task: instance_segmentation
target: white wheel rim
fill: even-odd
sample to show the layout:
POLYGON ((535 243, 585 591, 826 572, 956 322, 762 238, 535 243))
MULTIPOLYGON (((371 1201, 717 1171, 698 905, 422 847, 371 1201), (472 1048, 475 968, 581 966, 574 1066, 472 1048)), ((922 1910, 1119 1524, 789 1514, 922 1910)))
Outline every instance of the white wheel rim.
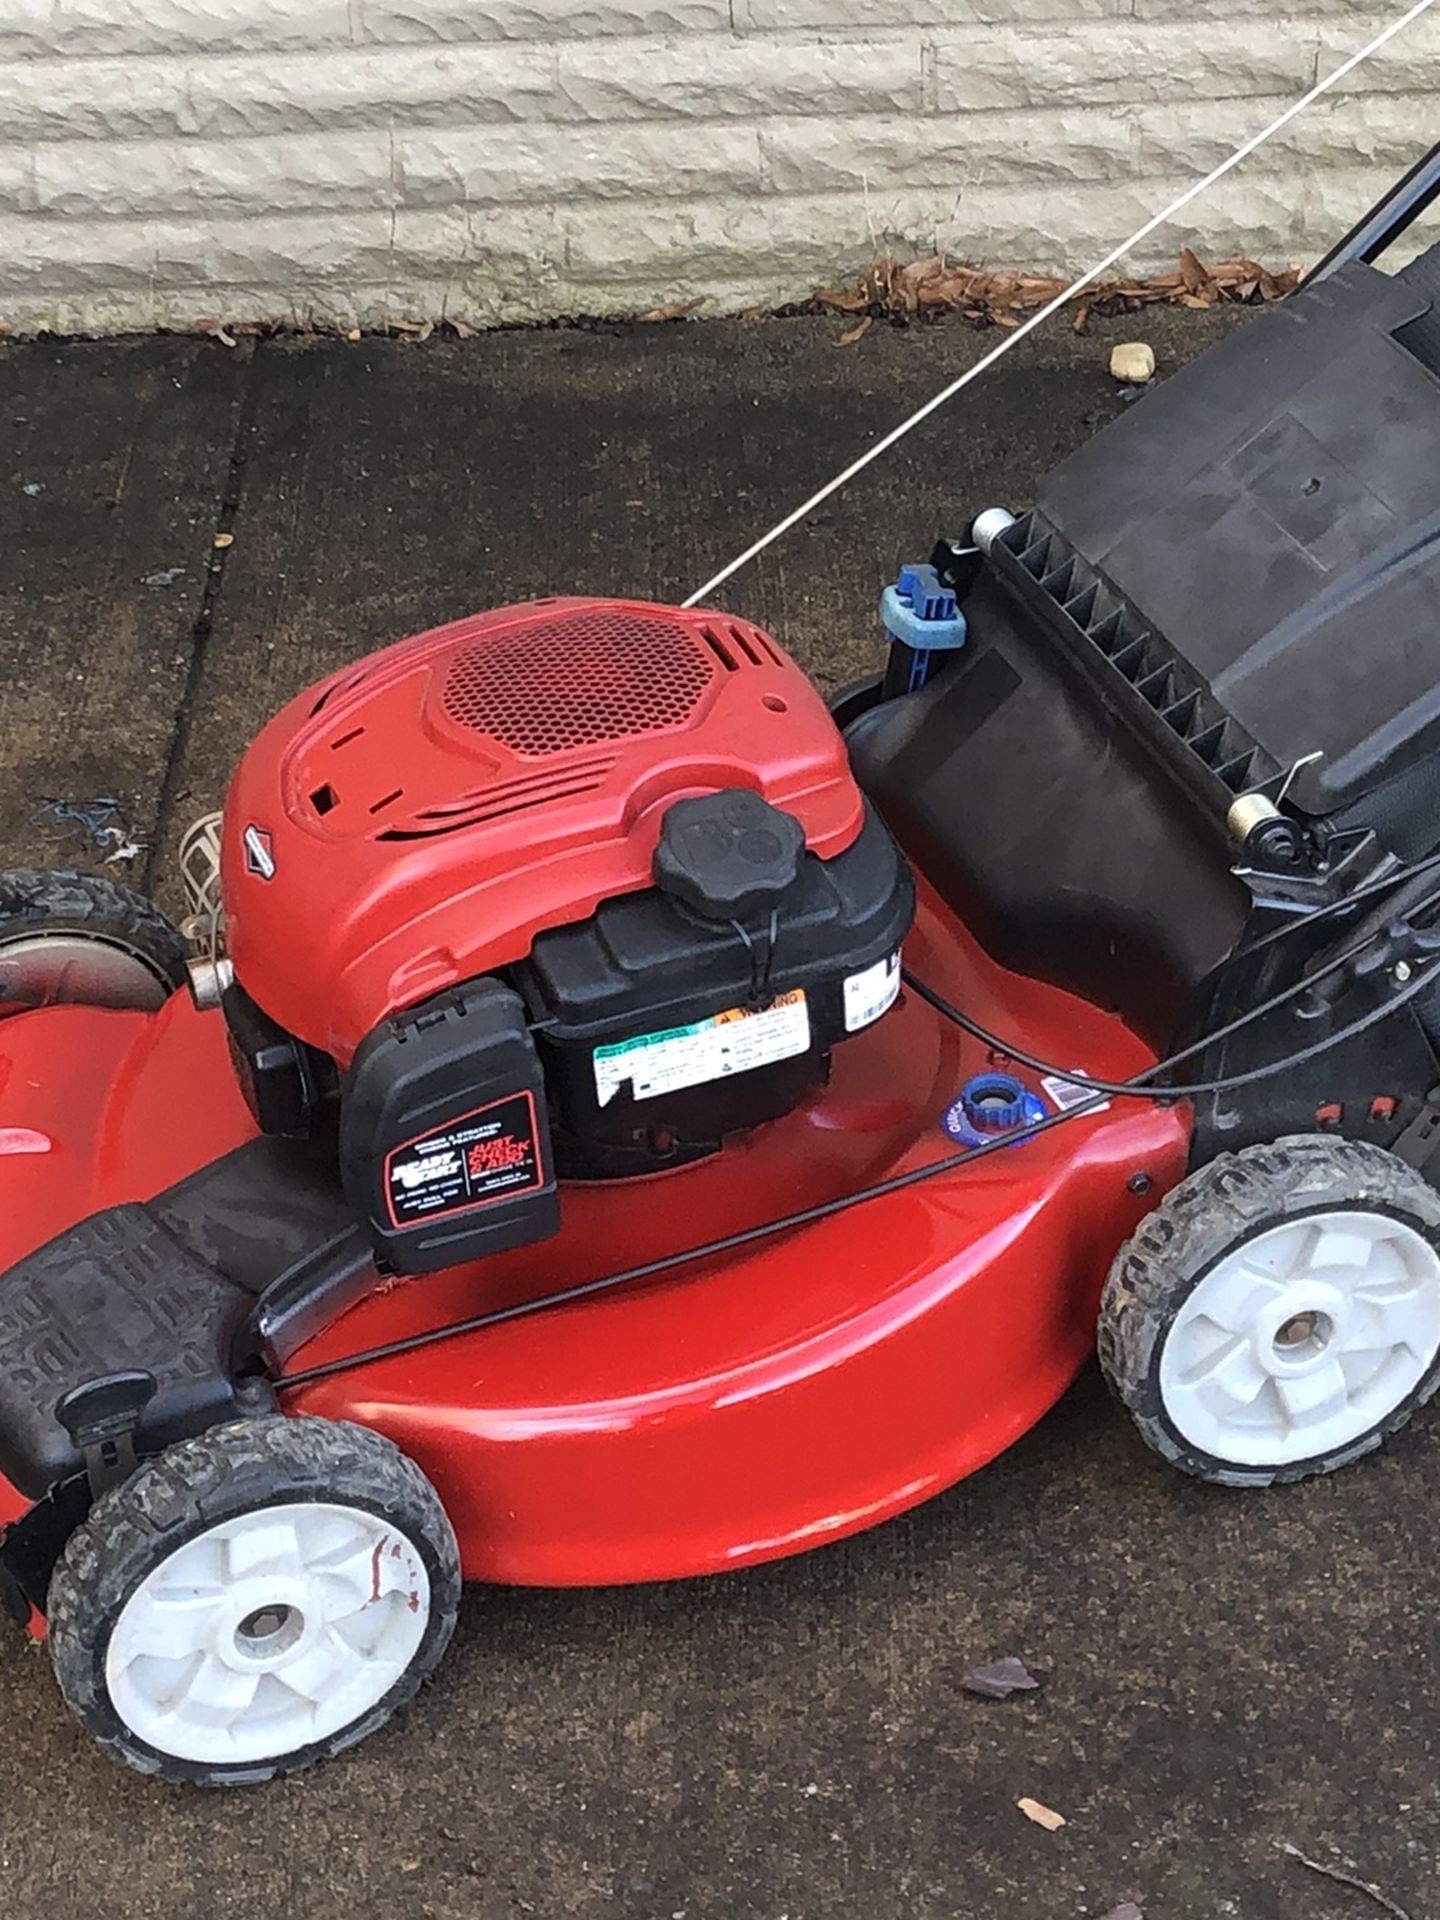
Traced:
POLYGON ((15 939, 0 946, 0 1012, 7 1000, 19 1008, 74 1003, 113 1008, 156 1012, 168 997, 169 989, 139 956, 116 944, 89 938, 80 933, 54 933, 15 939))
POLYGON ((1243 1466, 1278 1467, 1325 1456, 1357 1440, 1394 1412, 1423 1381, 1440 1351, 1440 1255, 1414 1228, 1381 1213, 1336 1209, 1263 1230, 1231 1251, 1200 1279, 1176 1317, 1162 1349, 1159 1382, 1164 1410, 1181 1437, 1214 1458, 1243 1466))
POLYGON ((415 1543, 391 1524, 362 1508, 322 1503, 292 1503, 261 1508, 222 1522, 177 1548, 136 1587, 118 1617, 106 1654, 106 1681, 113 1705, 123 1722, 149 1746, 167 1755, 201 1764, 240 1764, 279 1759, 331 1737, 376 1707, 407 1669, 421 1645, 429 1619, 431 1586, 415 1543))

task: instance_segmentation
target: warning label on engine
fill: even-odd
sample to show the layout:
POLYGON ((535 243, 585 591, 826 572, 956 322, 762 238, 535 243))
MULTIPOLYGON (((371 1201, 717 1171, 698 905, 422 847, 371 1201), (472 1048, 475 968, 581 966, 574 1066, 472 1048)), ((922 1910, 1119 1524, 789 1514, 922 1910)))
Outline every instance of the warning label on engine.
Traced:
POLYGON ((487 1105, 393 1151, 386 1160, 386 1192, 393 1225, 399 1227, 515 1196, 544 1184, 534 1097, 528 1090, 487 1105))
POLYGON ((810 1045, 809 1011, 804 990, 796 989, 756 1011, 736 1007, 702 1022, 646 1035, 594 1050, 594 1069, 598 1104, 605 1107, 628 1083, 637 1101, 743 1072, 807 1052, 810 1045))
POLYGON ((845 1025, 848 1032, 854 1032, 874 1022, 893 1004, 899 993, 901 981, 900 952, 896 952, 863 971, 847 977, 844 982, 845 1025))

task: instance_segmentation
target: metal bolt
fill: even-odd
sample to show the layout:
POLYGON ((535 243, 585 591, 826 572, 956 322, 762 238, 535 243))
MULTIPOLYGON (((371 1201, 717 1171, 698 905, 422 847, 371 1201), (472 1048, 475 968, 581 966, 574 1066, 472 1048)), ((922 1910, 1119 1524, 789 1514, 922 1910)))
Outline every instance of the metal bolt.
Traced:
POLYGON ((1136 1172, 1129 1177, 1127 1185, 1129 1191, 1138 1195, 1143 1195, 1149 1192, 1153 1184, 1151 1176, 1143 1170, 1136 1172))
POLYGON ((1403 984, 1409 981, 1412 976, 1412 969, 1409 963, 1403 960, 1397 963, 1393 969, 1393 978, 1399 983, 1403 984))

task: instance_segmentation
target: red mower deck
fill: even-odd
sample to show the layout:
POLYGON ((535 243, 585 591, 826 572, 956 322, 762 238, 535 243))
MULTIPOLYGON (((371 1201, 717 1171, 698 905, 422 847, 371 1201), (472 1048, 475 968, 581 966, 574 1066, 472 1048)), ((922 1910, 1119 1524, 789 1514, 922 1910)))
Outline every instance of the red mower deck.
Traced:
MULTIPOLYGON (((1092 1353, 1098 1297, 1112 1251, 1185 1167, 1185 1110, 1120 1099, 1105 1110, 916 1187, 651 1282, 352 1370, 283 1396, 287 1411, 356 1419, 390 1437, 433 1479, 455 1527, 469 1579, 572 1586, 702 1574, 794 1553, 858 1531, 921 1501, 991 1460, 1052 1406, 1092 1353)), ((695 1245, 953 1153, 940 1119, 966 1080, 989 1064, 987 1054, 910 994, 892 1014, 838 1052, 829 1089, 717 1160, 660 1177, 566 1188, 562 1233, 541 1245, 379 1291, 311 1342, 292 1371, 695 1245)), ((7 1124, 45 1134, 53 1150, 0 1155, 0 1261, 9 1264, 82 1215, 154 1192, 252 1136, 254 1126, 226 1067, 224 1022, 177 997, 156 1017, 54 1007, 0 1023, 0 1094, 7 1124)), ((920 975, 1002 1030, 1023 1031, 1035 1048, 1117 1079, 1141 1071, 1151 1058, 1119 1022, 1072 997, 1003 972, 985 959, 933 897, 926 894, 907 952, 920 975)), ((0 1488, 0 1520, 29 1504, 0 1488)))

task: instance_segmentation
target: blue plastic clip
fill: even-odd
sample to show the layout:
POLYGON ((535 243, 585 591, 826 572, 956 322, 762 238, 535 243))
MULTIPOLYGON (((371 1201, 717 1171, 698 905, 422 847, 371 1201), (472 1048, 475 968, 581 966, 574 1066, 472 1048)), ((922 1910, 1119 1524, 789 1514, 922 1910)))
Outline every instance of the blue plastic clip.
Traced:
POLYGON ((895 584, 885 589, 880 602, 881 617, 891 641, 903 645, 912 654, 904 690, 913 691, 927 680, 936 653, 957 649, 964 645, 967 633, 966 617, 959 610, 955 592, 942 584, 933 565, 920 564, 903 566, 895 584))

